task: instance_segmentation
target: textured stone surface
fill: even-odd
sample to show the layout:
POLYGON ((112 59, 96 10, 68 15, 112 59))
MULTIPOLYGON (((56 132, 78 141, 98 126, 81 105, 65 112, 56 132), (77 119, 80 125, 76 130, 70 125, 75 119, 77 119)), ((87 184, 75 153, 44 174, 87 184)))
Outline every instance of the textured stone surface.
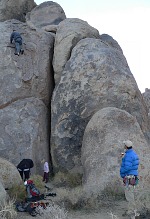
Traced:
POLYGON ((7 195, 7 194, 3 185, 1 181, 0 182, 0 205, 4 203, 6 201, 7 195))
POLYGON ((1 157, 0 160, 0 171, 1 181, 5 189, 6 188, 10 188, 14 185, 18 185, 23 182, 22 181, 22 180, 18 171, 16 167, 10 162, 6 160, 1 157))
POLYGON ((59 81, 61 76, 61 72, 62 72, 66 63, 70 57, 71 53, 72 50, 79 41, 84 38, 99 38, 99 34, 98 30, 97 30, 91 26, 86 22, 82 20, 74 18, 68 18, 61 22, 58 26, 56 34, 54 50, 54 54, 53 63, 54 71, 55 83, 59 83, 57 82, 59 81))
POLYGON ((108 45, 109 45, 114 48, 120 50, 122 52, 123 52, 120 46, 117 41, 113 39, 110 35, 106 34, 102 34, 101 36, 100 34, 100 39, 105 43, 108 45))
POLYGON ((43 31, 32 31, 27 25, 16 20, 5 21, 0 23, 0 33, 0 121, 1 125, 0 130, 0 147, 1 155, 16 165, 24 158, 32 158, 35 164, 34 172, 41 173, 43 172, 43 167, 41 163, 42 158, 49 159, 49 126, 50 118, 48 110, 53 89, 53 78, 52 61, 54 37, 50 33, 43 31), (24 54, 19 56, 20 57, 13 55, 15 50, 13 44, 9 44, 10 35, 14 26, 18 32, 20 32, 23 38, 23 42, 24 54))
POLYGON ((111 106, 126 110, 128 112, 137 118, 137 120, 140 125, 143 132, 147 134, 148 130, 147 118, 148 116, 146 106, 143 100, 143 98, 138 88, 135 80, 121 51, 103 42, 99 39, 91 39, 82 39, 73 49, 69 60, 66 64, 59 83, 54 90, 52 102, 51 143, 54 166, 62 171, 81 171, 81 164, 80 160, 83 134, 86 126, 88 122, 94 113, 103 108, 111 106))
POLYGON ((64 11, 61 6, 57 3, 52 1, 46 1, 48 2, 44 2, 37 6, 30 12, 26 15, 26 19, 27 25, 29 22, 29 26, 31 25, 37 28, 41 28, 48 25, 57 25, 66 18, 65 12, 64 11))
POLYGON ((42 100, 47 106, 50 102, 50 98, 53 88, 53 73, 51 63, 53 53, 53 49, 54 37, 50 33, 42 31, 38 32, 33 31, 26 25, 16 20, 9 21, 0 23, 0 32, 4 34, 0 34, 0 108, 1 108, 10 103, 19 99, 35 96, 42 100), (23 42, 24 54, 19 56, 19 57, 14 55, 15 48, 13 44, 9 44, 10 39, 10 35, 12 31, 13 27, 22 34, 23 42))
POLYGON ((146 88, 144 93, 143 94, 144 99, 147 106, 149 110, 150 113, 150 89, 146 88))
POLYGON ((149 174, 150 176, 149 163, 150 149, 147 143, 139 125, 135 117, 123 110, 116 108, 112 107, 104 108, 93 115, 86 128, 84 134, 82 146, 82 153, 83 175, 83 181, 85 189, 88 190, 98 192, 103 191, 104 189, 108 190, 112 188, 116 191, 122 185, 122 181, 120 176, 121 152, 125 152, 124 151, 123 141, 130 139, 133 143, 133 148, 138 154, 140 159, 139 172, 139 176, 140 182, 139 184, 141 188, 146 188, 150 187, 149 182, 149 174))
POLYGON ((0 110, 0 125, 1 123, 0 130, 1 135, 0 138, 0 152, 1 156, 12 162, 16 166, 24 158, 31 158, 34 162, 35 166, 32 168, 32 172, 41 173, 43 172, 43 166, 41 163, 42 159, 49 160, 49 150, 48 121, 49 123, 48 116, 48 110, 42 101, 36 98, 32 97, 33 98, 28 98, 21 100, 16 101, 12 103, 3 109, 0 110))
POLYGON ((42 27, 42 29, 48 32, 51 32, 56 34, 58 26, 59 25, 49 25, 42 27))
POLYGON ((31 11, 36 5, 37 4, 33 1, 35 0, 1 0, 0 3, 0 21, 5 21, 11 19, 16 19, 21 21, 25 21, 25 17, 26 13, 31 11))

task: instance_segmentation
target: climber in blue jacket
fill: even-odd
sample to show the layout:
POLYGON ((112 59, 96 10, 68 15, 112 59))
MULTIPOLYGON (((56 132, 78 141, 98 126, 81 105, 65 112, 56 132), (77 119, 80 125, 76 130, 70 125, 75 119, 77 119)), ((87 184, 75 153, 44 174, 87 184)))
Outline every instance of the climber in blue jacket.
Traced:
POLYGON ((124 146, 125 152, 123 155, 122 160, 120 171, 120 175, 123 179, 123 181, 125 188, 125 196, 128 203, 128 208, 127 215, 129 215, 131 219, 135 219, 136 216, 139 216, 139 213, 138 213, 136 208, 137 206, 135 198, 135 188, 137 184, 138 180, 138 174, 139 158, 135 151, 132 149, 133 143, 130 141, 128 140, 123 142, 124 146))
POLYGON ((22 48, 22 38, 20 34, 21 33, 16 32, 16 31, 14 28, 13 31, 10 37, 10 43, 13 43, 14 41, 15 47, 15 53, 14 54, 19 56, 21 52, 22 55, 24 51, 22 48))
POLYGON ((120 174, 123 179, 126 176, 131 175, 138 176, 138 170, 139 162, 139 158, 137 154, 135 152, 130 145, 132 145, 131 142, 127 141, 125 142, 124 141, 124 145, 126 143, 128 145, 125 145, 125 151, 126 149, 124 157, 122 158, 122 162, 120 170, 120 174))

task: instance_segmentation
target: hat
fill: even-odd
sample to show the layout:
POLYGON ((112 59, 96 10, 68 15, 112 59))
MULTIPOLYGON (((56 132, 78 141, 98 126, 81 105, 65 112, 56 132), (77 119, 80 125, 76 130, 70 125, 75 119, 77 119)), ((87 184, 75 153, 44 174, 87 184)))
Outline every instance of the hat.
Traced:
POLYGON ((127 141, 123 141, 123 144, 128 147, 132 147, 133 145, 133 143, 129 140, 125 140, 127 141))

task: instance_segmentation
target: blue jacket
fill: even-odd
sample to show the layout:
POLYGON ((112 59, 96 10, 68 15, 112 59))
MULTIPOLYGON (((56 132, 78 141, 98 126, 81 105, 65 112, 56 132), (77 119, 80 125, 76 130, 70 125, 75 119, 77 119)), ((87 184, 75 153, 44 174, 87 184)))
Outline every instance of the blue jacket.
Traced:
POLYGON ((16 32, 13 32, 10 37, 10 43, 12 43, 13 39, 16 43, 19 39, 19 41, 22 41, 22 37, 21 37, 20 33, 16 32))
POLYGON ((133 149, 128 149, 125 154, 123 158, 122 157, 122 162, 120 170, 120 175, 123 179, 126 175, 133 175, 138 176, 138 170, 139 162, 139 158, 137 154, 135 153, 133 149))

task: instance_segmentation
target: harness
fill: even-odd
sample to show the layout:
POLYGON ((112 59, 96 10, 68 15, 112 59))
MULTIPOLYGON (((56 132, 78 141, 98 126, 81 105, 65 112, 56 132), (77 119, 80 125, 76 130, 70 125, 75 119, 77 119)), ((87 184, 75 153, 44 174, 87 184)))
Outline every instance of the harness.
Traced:
POLYGON ((125 176, 123 179, 124 186, 130 186, 128 185, 135 186, 137 185, 139 180, 137 176, 131 175, 127 175, 129 176, 125 176))

